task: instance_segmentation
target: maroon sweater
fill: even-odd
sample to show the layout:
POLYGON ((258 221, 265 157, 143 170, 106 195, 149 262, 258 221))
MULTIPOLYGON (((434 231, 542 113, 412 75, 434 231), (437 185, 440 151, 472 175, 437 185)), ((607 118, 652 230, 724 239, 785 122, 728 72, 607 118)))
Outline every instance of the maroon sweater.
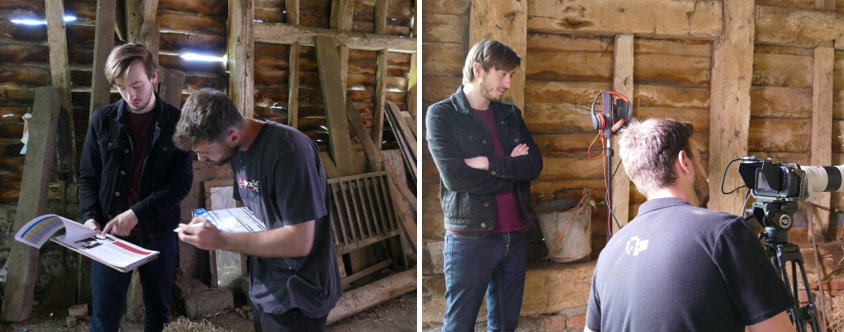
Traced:
MULTIPOLYGON (((133 205, 140 200, 140 182, 143 169, 143 164, 146 154, 147 148, 151 138, 157 106, 149 112, 141 114, 134 113, 127 111, 127 129, 131 137, 133 146, 134 158, 133 168, 131 174, 131 180, 125 208, 127 210, 133 205)), ((142 236, 146 234, 146 230, 138 224, 131 230, 131 235, 142 236)))
MULTIPOLYGON (((513 189, 511 188, 496 193, 496 223, 493 229, 489 233, 519 231, 525 228, 525 222, 520 214, 518 204, 513 189)), ((499 140, 493 112, 491 108, 484 111, 473 109, 474 113, 482 122, 490 132, 490 136, 494 149, 494 156, 499 157, 508 156, 499 140)))

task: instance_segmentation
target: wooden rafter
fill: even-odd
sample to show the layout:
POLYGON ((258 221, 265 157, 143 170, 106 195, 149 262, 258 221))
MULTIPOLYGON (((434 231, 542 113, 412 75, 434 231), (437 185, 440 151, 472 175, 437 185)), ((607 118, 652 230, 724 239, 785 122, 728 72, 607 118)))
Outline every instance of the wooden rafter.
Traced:
POLYGON ((376 51, 386 49, 391 52, 406 53, 417 53, 417 38, 405 38, 397 36, 381 35, 347 31, 300 26, 282 23, 255 22, 254 27, 255 42, 278 44, 290 44, 297 42, 304 46, 315 46, 315 37, 319 36, 332 37, 340 44, 350 49, 376 51))

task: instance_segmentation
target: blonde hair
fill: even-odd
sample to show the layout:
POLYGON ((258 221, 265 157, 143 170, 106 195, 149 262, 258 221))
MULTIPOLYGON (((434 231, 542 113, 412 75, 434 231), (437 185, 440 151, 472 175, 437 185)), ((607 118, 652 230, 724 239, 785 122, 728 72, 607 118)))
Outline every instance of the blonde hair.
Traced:
POLYGON ((114 48, 109 55, 106 61, 104 71, 105 76, 110 84, 115 85, 117 80, 122 78, 130 66, 134 61, 141 60, 144 65, 147 76, 150 80, 158 69, 159 65, 157 60, 147 47, 141 44, 133 43, 128 43, 114 48))

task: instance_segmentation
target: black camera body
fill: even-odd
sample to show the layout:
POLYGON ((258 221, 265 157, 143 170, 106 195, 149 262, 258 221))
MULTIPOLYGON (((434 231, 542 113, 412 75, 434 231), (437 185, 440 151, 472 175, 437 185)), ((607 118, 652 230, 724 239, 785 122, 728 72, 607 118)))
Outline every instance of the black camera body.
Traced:
POLYGON ((795 163, 776 162, 766 159, 752 156, 741 158, 742 162, 738 165, 738 171, 745 184, 751 191, 756 200, 753 204, 752 212, 757 221, 766 227, 772 227, 779 231, 777 235, 769 234, 777 241, 785 239, 785 232, 793 226, 793 215, 797 210, 797 201, 817 200, 822 198, 822 192, 844 191, 842 184, 842 173, 844 173, 844 165, 838 166, 801 166, 795 163))

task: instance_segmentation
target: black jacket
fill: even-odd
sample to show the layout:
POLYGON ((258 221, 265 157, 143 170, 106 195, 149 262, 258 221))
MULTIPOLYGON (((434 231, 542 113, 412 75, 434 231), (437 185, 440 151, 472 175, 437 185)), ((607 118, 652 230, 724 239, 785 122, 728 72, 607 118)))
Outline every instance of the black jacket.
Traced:
MULTIPOLYGON (((79 188, 79 197, 82 220, 94 219, 103 227, 112 218, 125 211, 125 205, 131 179, 134 155, 132 142, 127 128, 126 101, 122 100, 98 109, 92 115, 83 148, 80 163, 79 188)), ((180 114, 179 109, 162 101, 156 93, 157 108, 153 132, 148 144, 140 182, 140 200, 131 207, 138 219, 138 224, 145 228, 151 236, 172 233, 180 219, 180 202, 186 197, 192 185, 192 158, 189 152, 181 151, 175 147, 172 139, 180 114)))
POLYGON ((445 229, 453 231, 490 231, 495 225, 496 205, 495 194, 504 189, 513 188, 524 220, 533 223, 529 211, 530 181, 538 178, 543 166, 542 157, 523 120, 519 109, 510 104, 491 102, 499 141, 504 149, 507 157, 494 157, 494 146, 490 141, 490 132, 472 110, 464 94, 462 85, 452 96, 429 107, 426 116, 426 125, 428 146, 440 174, 440 197, 444 215, 445 229), (489 161, 488 171, 471 168, 465 164, 464 159, 485 155, 489 161), (514 147, 523 143, 529 146, 529 155, 514 157, 508 157, 514 147))

